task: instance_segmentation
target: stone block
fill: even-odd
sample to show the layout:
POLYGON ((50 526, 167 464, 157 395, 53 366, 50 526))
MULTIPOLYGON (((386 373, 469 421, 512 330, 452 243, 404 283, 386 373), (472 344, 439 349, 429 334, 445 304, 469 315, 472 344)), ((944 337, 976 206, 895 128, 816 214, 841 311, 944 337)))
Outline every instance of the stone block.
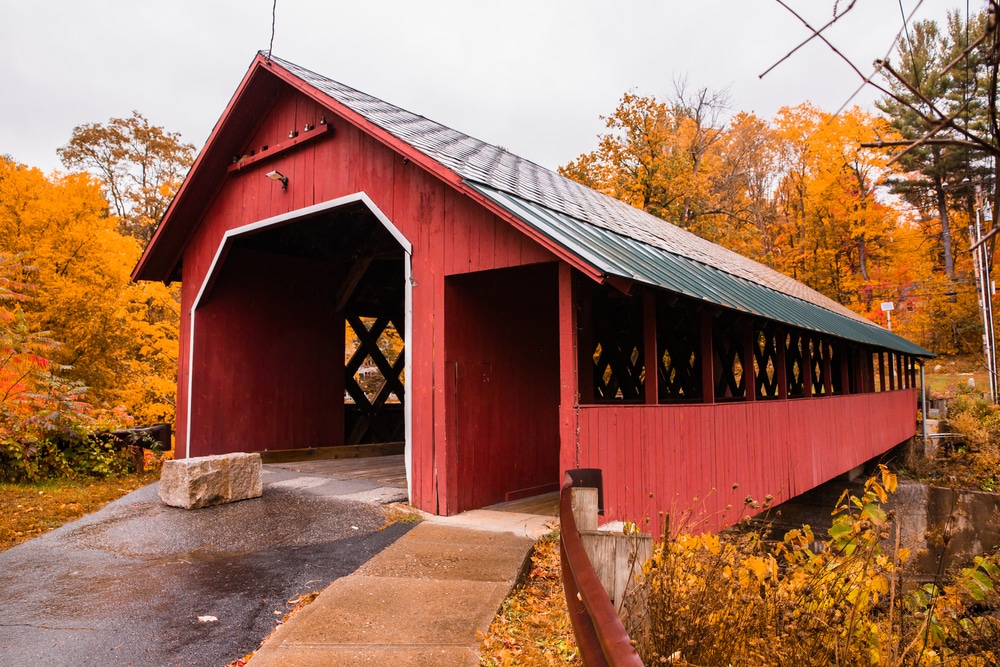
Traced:
POLYGON ((159 498, 167 505, 189 509, 194 509, 262 496, 262 477, 261 458, 258 453, 234 453, 165 461, 160 475, 159 498))

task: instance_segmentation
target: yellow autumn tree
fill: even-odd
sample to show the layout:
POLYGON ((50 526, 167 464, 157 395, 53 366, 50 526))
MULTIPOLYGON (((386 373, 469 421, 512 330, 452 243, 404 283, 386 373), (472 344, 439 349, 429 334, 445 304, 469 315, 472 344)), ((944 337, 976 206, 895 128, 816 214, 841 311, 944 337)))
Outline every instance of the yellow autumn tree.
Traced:
POLYGON ((881 197, 878 189, 889 172, 885 155, 859 145, 889 132, 885 122, 856 107, 834 116, 807 104, 782 109, 775 121, 775 130, 783 151, 783 175, 779 188, 778 244, 784 249, 775 267, 839 301, 862 312, 870 310, 869 285, 874 270, 891 259, 886 247, 900 218, 900 211, 881 197))
POLYGON ((26 321, 34 331, 47 331, 62 344, 51 353, 54 361, 65 367, 64 376, 87 384, 92 402, 105 407, 121 406, 141 424, 173 420, 177 352, 176 323, 179 311, 177 295, 162 284, 133 284, 129 274, 142 252, 135 238, 121 234, 118 220, 110 215, 99 185, 87 174, 45 176, 40 171, 5 158, 0 159, 0 248, 19 257, 25 267, 30 267, 36 292, 33 299, 23 304, 26 321))
POLYGON ((777 211, 773 194, 778 184, 780 151, 774 131, 768 122, 751 113, 740 112, 733 117, 712 147, 712 155, 705 162, 705 187, 703 198, 711 204, 704 208, 691 228, 693 232, 773 268, 776 254, 780 249, 777 245, 775 220, 777 211))
POLYGON ((694 198, 701 189, 697 176, 697 167, 691 143, 695 138, 694 121, 679 114, 666 103, 651 97, 627 92, 611 115, 604 118, 608 132, 600 136, 597 150, 583 155, 559 169, 560 173, 657 216, 682 225, 691 217, 685 213, 694 205, 694 198))
MULTIPOLYGON (((945 353, 976 349, 980 333, 969 253, 956 253, 952 268, 941 271, 941 220, 922 214, 906 199, 892 198, 889 185, 909 177, 896 165, 890 165, 887 153, 863 145, 900 137, 888 120, 856 107, 834 115, 808 104, 782 108, 770 122, 751 113, 736 113, 724 124, 710 111, 720 109, 721 99, 703 92, 666 101, 630 92, 624 95, 615 111, 605 119, 608 131, 600 136, 598 148, 561 167, 561 173, 791 276, 877 322, 887 324, 880 303, 894 303, 893 328, 930 349, 945 353)), ((957 200, 947 210, 951 237, 962 238, 970 219, 970 207, 957 200)))

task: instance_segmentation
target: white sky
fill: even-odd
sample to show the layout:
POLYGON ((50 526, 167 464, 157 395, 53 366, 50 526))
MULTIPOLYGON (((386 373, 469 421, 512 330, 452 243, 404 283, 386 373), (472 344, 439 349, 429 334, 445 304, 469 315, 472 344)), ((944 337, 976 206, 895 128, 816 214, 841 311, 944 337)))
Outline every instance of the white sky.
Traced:
MULTIPOLYGON (((775 0, 533 0, 481 3, 474 0, 365 0, 347 3, 330 0, 277 0, 276 55, 554 169, 593 147, 604 126, 599 115, 611 113, 625 90, 664 96, 672 94, 674 78, 686 76, 689 88, 729 88, 734 110, 752 110, 769 120, 780 107, 809 101, 829 111, 837 110, 861 81, 830 49, 815 41, 760 81, 759 75, 808 35, 806 29, 775 0)), ((0 0, 0 46, 6 53, 0 67, 0 153, 47 172, 60 167, 55 150, 67 142, 75 125, 129 115, 133 108, 200 149, 258 50, 269 48, 272 0, 0 0)), ((900 0, 856 0, 856 7, 826 33, 867 75, 873 59, 883 57, 901 25, 900 0)), ((836 0, 786 0, 817 26, 829 20, 836 0)), ((964 0, 923 0, 915 18, 943 21, 948 9, 967 9, 964 0)), ((878 95, 871 87, 856 101, 868 105, 878 95)), ((901 0, 908 14, 919 0, 901 0)), ((982 8, 984 0, 969 0, 972 12, 982 8)))

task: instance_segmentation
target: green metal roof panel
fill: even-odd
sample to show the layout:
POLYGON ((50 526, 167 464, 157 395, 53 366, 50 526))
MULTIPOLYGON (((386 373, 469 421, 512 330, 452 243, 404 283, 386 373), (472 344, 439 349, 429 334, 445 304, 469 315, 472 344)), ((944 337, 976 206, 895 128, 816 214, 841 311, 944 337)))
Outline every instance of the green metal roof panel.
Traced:
POLYGON ((833 312, 812 303, 733 275, 714 267, 587 223, 561 212, 552 210, 477 182, 467 181, 468 185, 545 236, 607 274, 630 279, 723 307, 778 321, 796 327, 915 356, 932 357, 933 353, 874 324, 833 312))

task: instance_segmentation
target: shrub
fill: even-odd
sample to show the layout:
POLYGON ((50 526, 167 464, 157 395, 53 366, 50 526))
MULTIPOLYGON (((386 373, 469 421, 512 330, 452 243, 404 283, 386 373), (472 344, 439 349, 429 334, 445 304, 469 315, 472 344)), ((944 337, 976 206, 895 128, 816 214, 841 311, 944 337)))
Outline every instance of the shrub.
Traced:
POLYGON ((983 490, 995 490, 997 485, 997 471, 1000 466, 1000 408, 989 403, 980 391, 970 388, 962 388, 954 399, 950 401, 948 409, 948 419, 951 431, 961 433, 966 446, 955 453, 953 465, 949 466, 948 474, 957 483, 983 490))
POLYGON ((125 456, 91 437, 95 430, 114 428, 128 420, 124 414, 95 410, 87 400, 87 390, 83 383, 68 381, 58 374, 67 369, 52 361, 49 356, 60 344, 45 333, 32 330, 20 305, 30 299, 31 286, 16 277, 31 274, 31 269, 22 265, 17 258, 0 253, 0 481, 21 481, 79 474, 97 476, 117 474, 128 468, 125 456))
POLYGON ((901 573, 910 553, 904 548, 883 549, 883 544, 892 543, 892 517, 882 506, 896 488, 896 477, 883 466, 878 477, 869 478, 860 497, 843 494, 834 511, 834 520, 827 539, 817 543, 809 525, 789 532, 776 545, 765 542, 762 530, 723 535, 704 534, 668 536, 654 548, 653 556, 644 566, 641 586, 626 603, 626 625, 646 665, 929 665, 933 664, 994 665, 1000 656, 1000 621, 990 613, 1000 608, 996 588, 1000 575, 997 557, 981 557, 944 586, 928 585, 903 595, 901 573))

